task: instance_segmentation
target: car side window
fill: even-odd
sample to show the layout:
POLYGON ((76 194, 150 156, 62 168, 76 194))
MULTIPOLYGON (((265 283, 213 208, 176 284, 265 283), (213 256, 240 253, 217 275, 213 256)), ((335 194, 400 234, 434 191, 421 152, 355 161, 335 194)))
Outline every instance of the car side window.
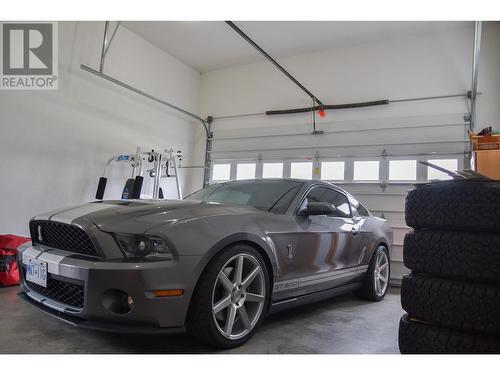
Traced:
POLYGON ((370 214, 368 210, 356 199, 353 196, 349 195, 348 196, 349 201, 351 204, 352 208, 356 210, 359 216, 370 216, 370 214))
POLYGON ((272 212, 279 214, 284 214, 289 207, 296 194, 297 194, 301 187, 300 185, 294 187, 284 194, 269 210, 272 212))
POLYGON ((345 217, 350 217, 351 213, 349 203, 347 197, 343 194, 335 190, 323 187, 316 187, 311 189, 302 203, 300 209, 301 210, 305 208, 309 202, 324 202, 329 203, 335 206, 338 210, 338 214, 334 214, 330 216, 345 217))
POLYGON ((369 212, 363 205, 359 204, 357 208, 356 208, 359 215, 362 216, 370 216, 369 212))

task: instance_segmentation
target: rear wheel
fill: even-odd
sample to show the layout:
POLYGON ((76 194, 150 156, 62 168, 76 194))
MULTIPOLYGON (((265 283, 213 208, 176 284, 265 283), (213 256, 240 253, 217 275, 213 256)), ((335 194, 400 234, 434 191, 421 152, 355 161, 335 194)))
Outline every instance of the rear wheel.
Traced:
POLYGON ((355 292, 358 297, 374 301, 378 301, 382 300, 387 292, 390 275, 390 265, 387 247, 382 245, 378 246, 373 255, 366 275, 360 288, 355 292))
POLYGON ((262 321, 267 310, 269 298, 269 277, 262 257, 256 249, 244 244, 238 244, 225 250, 214 258, 207 267, 200 279, 191 303, 190 312, 188 318, 188 331, 202 342, 214 346, 222 348, 231 348, 239 346, 248 341, 262 321))

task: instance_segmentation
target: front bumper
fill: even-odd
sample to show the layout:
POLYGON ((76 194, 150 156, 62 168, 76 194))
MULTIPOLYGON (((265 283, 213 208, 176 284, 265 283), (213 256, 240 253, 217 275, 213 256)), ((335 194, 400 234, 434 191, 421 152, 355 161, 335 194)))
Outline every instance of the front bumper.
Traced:
POLYGON ((196 270, 201 257, 194 256, 180 257, 174 260, 157 262, 139 262, 133 263, 120 260, 109 261, 100 259, 90 260, 76 254, 60 250, 27 244, 19 249, 18 260, 24 297, 35 306, 75 326, 106 331, 143 332, 160 328, 173 328, 173 331, 182 331, 196 279, 196 270), (83 289, 83 302, 78 306, 67 304, 65 300, 46 294, 45 289, 32 288, 25 279, 23 266, 29 257, 47 262, 49 279, 54 278, 70 284, 81 285, 83 289), (129 312, 119 314, 110 311, 103 302, 103 294, 110 290, 121 290, 134 299, 129 312), (178 297, 155 297, 152 290, 183 289, 183 295, 178 297))
POLYGON ((159 327, 135 325, 127 325, 108 322, 90 321, 79 318, 75 316, 54 310, 37 302, 28 296, 26 292, 22 292, 17 295, 26 302, 51 316, 75 327, 103 332, 134 334, 172 334, 185 333, 185 327, 159 327))

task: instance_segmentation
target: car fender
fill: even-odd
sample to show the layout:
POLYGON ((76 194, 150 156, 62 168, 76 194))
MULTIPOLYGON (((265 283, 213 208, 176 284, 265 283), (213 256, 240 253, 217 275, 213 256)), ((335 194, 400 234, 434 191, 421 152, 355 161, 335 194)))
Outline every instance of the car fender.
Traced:
POLYGON ((232 244, 240 242, 244 242, 254 246, 256 246, 264 251, 263 257, 265 257, 271 267, 272 273, 270 276, 271 283, 277 274, 277 262, 274 247, 270 239, 261 237, 255 234, 243 232, 234 233, 220 240, 207 251, 196 267, 197 281, 206 267, 216 254, 232 244))
POLYGON ((390 243, 391 243, 387 237, 381 236, 379 236, 370 241, 370 242, 366 251, 362 253, 359 265, 368 265, 372 259, 373 256, 376 250, 381 244, 385 246, 387 248, 388 252, 389 259, 391 259, 391 248, 390 243))

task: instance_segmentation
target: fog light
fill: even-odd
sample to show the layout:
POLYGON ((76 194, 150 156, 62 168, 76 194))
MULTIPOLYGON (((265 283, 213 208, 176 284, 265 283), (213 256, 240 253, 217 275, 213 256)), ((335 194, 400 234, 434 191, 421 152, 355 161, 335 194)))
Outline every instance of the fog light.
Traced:
POLYGON ((126 314, 132 310, 134 299, 125 292, 121 290, 115 289, 110 289, 103 293, 102 300, 102 305, 109 311, 115 314, 126 314))

